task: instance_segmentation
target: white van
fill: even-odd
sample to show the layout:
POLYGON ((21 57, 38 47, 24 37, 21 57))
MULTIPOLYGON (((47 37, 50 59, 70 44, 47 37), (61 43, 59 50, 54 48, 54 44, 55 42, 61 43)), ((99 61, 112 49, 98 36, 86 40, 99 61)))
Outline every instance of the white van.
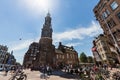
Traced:
POLYGON ((2 64, 0 64, 0 71, 3 71, 4 69, 4 65, 2 64))

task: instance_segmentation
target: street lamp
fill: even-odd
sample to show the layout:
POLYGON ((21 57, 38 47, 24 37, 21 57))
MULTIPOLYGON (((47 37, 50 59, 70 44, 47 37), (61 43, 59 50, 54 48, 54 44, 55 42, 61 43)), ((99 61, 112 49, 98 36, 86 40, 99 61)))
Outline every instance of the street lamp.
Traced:
MULTIPOLYGON (((105 17, 103 17, 103 19, 105 23, 106 24, 109 31, 112 37, 115 44, 115 46, 118 50, 117 56, 118 54, 119 56, 120 50, 120 48, 112 32, 108 24, 105 19, 105 17)), ((107 2, 109 1, 105 0, 104 3, 107 4, 107 2)))
POLYGON ((112 38, 114 42, 114 44, 117 49, 118 50, 116 54, 117 54, 118 61, 120 62, 120 53, 119 55, 120 51, 120 47, 119 47, 117 42, 109 26, 105 18, 106 17, 103 17, 103 21, 104 21, 109 31, 112 38))
MULTIPOLYGON (((115 46, 118 50, 119 54, 120 53, 120 49, 116 40, 108 24, 105 19, 104 17, 103 19, 104 21, 107 26, 108 29, 112 37, 115 44, 115 46)), ((119 55, 118 52, 117 54, 119 55)))

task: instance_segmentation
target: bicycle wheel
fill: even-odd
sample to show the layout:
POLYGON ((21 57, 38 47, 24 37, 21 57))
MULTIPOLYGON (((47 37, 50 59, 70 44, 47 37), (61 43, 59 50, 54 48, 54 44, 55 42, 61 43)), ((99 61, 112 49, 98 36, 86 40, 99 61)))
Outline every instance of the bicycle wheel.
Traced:
POLYGON ((18 80, 27 80, 27 75, 25 73, 23 76, 22 74, 18 80))
POLYGON ((9 79, 9 80, 13 80, 13 77, 12 77, 10 78, 9 79))
POLYGON ((8 80, 18 80, 18 78, 16 77, 12 77, 8 80))

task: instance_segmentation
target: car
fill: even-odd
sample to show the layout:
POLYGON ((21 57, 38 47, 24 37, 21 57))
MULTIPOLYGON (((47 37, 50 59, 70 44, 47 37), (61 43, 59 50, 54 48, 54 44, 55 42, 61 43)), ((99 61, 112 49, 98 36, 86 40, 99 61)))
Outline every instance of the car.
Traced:
POLYGON ((5 68, 0 68, 0 71, 3 71, 4 69, 5 68))

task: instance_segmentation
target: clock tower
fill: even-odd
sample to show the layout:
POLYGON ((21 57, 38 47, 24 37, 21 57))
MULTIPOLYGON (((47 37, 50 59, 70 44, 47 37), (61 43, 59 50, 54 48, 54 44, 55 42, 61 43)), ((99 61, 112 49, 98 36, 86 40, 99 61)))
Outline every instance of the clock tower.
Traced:
POLYGON ((41 34, 41 37, 39 41, 39 53, 37 57, 38 57, 37 60, 38 58, 39 65, 44 64, 45 65, 49 65, 47 64, 52 65, 53 65, 54 61, 55 46, 52 44, 52 31, 53 33, 51 22, 51 18, 50 13, 47 13, 47 16, 45 18, 45 22, 44 22, 41 34))
POLYGON ((51 19, 50 14, 49 12, 45 18, 45 23, 43 25, 42 31, 41 38, 44 37, 52 38, 52 33, 53 29, 52 31, 51 19))
POLYGON ((41 66, 45 66, 48 65, 52 67, 53 68, 54 68, 59 65, 64 64, 62 65, 67 64, 78 64, 78 55, 76 51, 75 51, 73 47, 68 47, 64 45, 61 44, 63 43, 60 43, 58 48, 56 49, 54 45, 52 43, 53 39, 52 38, 52 31, 53 33, 51 22, 52 19, 51 18, 50 13, 47 13, 47 16, 45 17, 45 21, 43 25, 41 33, 41 37, 39 41, 40 42, 33 42, 29 47, 29 48, 24 57, 24 62, 23 62, 24 67, 29 68, 37 69, 41 66))

